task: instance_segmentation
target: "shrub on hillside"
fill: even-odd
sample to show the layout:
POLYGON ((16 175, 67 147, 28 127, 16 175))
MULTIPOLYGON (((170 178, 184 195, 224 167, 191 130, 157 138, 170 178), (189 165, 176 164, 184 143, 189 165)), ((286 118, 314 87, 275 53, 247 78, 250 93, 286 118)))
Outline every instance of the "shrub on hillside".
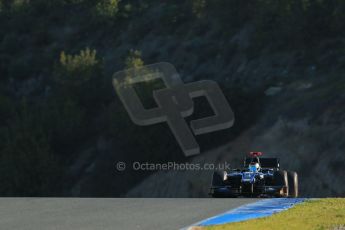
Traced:
POLYGON ((64 52, 61 53, 59 62, 56 66, 55 73, 55 77, 58 83, 61 83, 54 86, 54 97, 59 99, 59 101, 65 102, 70 101, 81 108, 86 110, 87 113, 95 113, 100 108, 102 104, 101 102, 107 97, 106 84, 111 84, 111 81, 107 82, 107 79, 104 75, 102 67, 102 62, 96 57, 96 50, 92 50, 87 47, 85 50, 81 50, 79 54, 71 55, 64 52))
POLYGON ((201 18, 204 12, 206 5, 206 0, 192 0, 192 9, 193 13, 197 18, 201 18))
POLYGON ((88 48, 84 49, 86 50, 81 50, 79 54, 71 55, 67 54, 63 51, 61 52, 60 57, 59 64, 56 68, 56 74, 57 80, 61 82, 65 82, 82 83, 89 80, 95 73, 98 69, 99 62, 96 57, 96 50, 92 50, 88 48))
POLYGON ((125 62, 126 67, 129 68, 136 68, 141 67, 145 64, 144 63, 141 56, 142 56, 140 51, 138 50, 130 50, 129 54, 126 59, 125 62))
POLYGON ((120 1, 121 0, 102 0, 104 1, 99 1, 96 6, 96 11, 97 15, 108 18, 111 18, 116 16, 119 10, 118 6, 120 1))

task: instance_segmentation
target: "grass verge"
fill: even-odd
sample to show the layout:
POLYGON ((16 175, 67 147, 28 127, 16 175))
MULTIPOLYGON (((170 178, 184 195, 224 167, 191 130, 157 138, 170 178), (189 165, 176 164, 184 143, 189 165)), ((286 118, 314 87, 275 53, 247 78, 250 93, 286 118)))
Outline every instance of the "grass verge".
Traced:
POLYGON ((309 200, 297 205, 290 209, 273 215, 269 217, 261 218, 245 221, 222 225, 212 226, 201 228, 204 230, 227 230, 229 229, 234 230, 263 229, 267 230, 286 229, 320 230, 333 229, 345 229, 345 198, 327 198, 323 199, 309 200))

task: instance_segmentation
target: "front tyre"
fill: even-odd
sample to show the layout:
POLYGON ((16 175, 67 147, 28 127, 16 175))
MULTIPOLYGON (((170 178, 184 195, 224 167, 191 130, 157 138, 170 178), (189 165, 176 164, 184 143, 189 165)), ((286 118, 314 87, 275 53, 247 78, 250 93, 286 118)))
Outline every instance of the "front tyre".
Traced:
POLYGON ((278 196, 283 197, 288 197, 289 195, 289 190, 288 175, 287 171, 284 170, 282 171, 279 170, 274 172, 274 184, 277 186, 282 186, 282 191, 280 191, 278 196))

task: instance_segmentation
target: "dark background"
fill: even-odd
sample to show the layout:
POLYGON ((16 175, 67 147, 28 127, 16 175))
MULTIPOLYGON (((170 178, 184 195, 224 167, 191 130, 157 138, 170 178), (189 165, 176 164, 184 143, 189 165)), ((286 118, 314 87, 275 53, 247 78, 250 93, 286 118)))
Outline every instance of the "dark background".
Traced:
MULTIPOLYGON (((120 0, 93 1, 89 0, 0 0, 0 196, 9 196, 175 197, 206 197, 212 171, 158 172, 115 171, 116 162, 123 161, 130 165, 132 161, 213 163, 226 161, 232 164, 239 163, 248 151, 264 151, 266 155, 281 157, 281 167, 298 171, 302 196, 344 196, 345 130, 345 77, 345 2, 341 0, 195 0, 162 2, 157 0, 140 1, 120 0), (208 78, 218 82, 235 113, 236 123, 231 129, 198 136, 197 140, 202 150, 200 155, 186 159, 166 123, 143 127, 132 123, 114 91, 111 82, 112 73, 123 69, 162 61, 174 64, 185 83, 208 78)), ((197 99, 195 115, 187 120, 202 117, 210 112, 205 100, 197 99)), ((152 106, 151 89, 162 87, 157 83, 149 83, 142 87, 144 102, 152 106)))

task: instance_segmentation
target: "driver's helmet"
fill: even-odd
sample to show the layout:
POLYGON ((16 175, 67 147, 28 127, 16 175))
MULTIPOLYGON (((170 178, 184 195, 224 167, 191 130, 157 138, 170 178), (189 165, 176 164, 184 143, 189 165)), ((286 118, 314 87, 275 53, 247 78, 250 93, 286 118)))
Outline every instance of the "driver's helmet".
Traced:
POLYGON ((257 172, 258 171, 260 166, 259 167, 259 163, 250 163, 249 166, 249 171, 253 172, 257 172))

